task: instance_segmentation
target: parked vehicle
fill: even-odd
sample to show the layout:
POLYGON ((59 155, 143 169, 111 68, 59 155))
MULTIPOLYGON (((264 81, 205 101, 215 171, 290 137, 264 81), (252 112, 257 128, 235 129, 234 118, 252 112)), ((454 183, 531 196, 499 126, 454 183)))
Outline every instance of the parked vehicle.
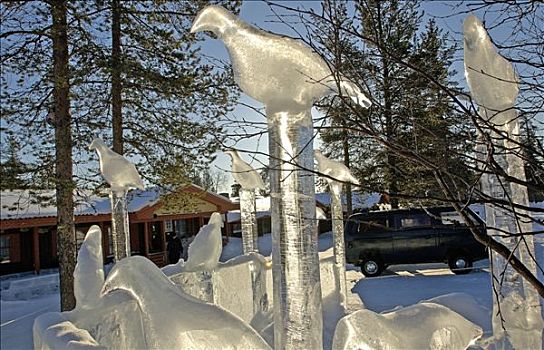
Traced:
MULTIPOLYGON (((368 277, 379 276, 388 265, 440 262, 446 262, 452 271, 457 274, 470 273, 473 262, 487 257, 486 247, 475 240, 473 235, 462 219, 452 207, 434 207, 423 209, 404 209, 358 213, 349 217, 345 225, 346 261, 360 266, 363 274, 368 277)), ((469 214, 478 224, 478 229, 484 230, 484 224, 478 216, 469 210, 469 214)))

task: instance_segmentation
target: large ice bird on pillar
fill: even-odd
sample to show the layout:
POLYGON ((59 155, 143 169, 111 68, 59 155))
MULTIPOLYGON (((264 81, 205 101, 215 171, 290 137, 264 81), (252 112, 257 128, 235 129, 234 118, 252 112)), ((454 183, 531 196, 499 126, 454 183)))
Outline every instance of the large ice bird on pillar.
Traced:
POLYGON ((96 150, 99 157, 101 174, 109 185, 111 190, 110 197, 112 209, 112 229, 114 256, 116 262, 130 255, 130 239, 127 204, 127 194, 130 189, 137 188, 143 190, 144 186, 143 182, 135 166, 129 161, 121 155, 109 149, 102 139, 97 138, 92 141, 89 147, 90 150, 96 150))
MULTIPOLYGON (((525 266, 536 275, 535 250, 534 240, 531 234, 522 235, 532 231, 532 223, 523 218, 530 217, 526 211, 519 208, 529 206, 527 188, 519 183, 507 179, 519 179, 522 184, 525 180, 523 153, 520 149, 520 129, 517 112, 514 107, 519 92, 518 77, 511 63, 496 51, 482 23, 477 17, 470 15, 464 20, 464 54, 465 74, 473 100, 479 105, 479 113, 482 118, 480 140, 490 140, 492 146, 481 143, 476 147, 481 170, 498 166, 503 170, 494 172, 482 171, 481 186, 483 193, 499 202, 513 203, 506 206, 498 205, 489 202, 485 205, 487 233, 514 252, 525 266), (496 175, 505 169, 507 177, 496 175), (488 149, 494 149, 493 153, 487 155, 488 149), (493 160, 487 165, 489 159, 493 160)), ((535 289, 517 273, 503 257, 490 251, 494 278, 494 309, 493 328, 495 335, 506 334, 514 348, 542 348, 542 341, 544 325, 539 295, 535 289)))
POLYGON ((235 180, 241 185, 240 196, 240 210, 242 234, 242 241, 244 254, 251 252, 258 252, 258 228, 256 216, 256 204, 255 191, 258 189, 265 189, 264 183, 261 177, 256 170, 243 160, 236 150, 224 151, 232 158, 232 174, 235 180))
POLYGON ((298 41, 260 30, 242 21, 220 6, 208 6, 201 11, 194 20, 191 32, 210 31, 223 41, 230 55, 236 81, 244 93, 265 104, 269 130, 269 141, 272 212, 274 303, 274 344, 277 349, 289 348, 322 349, 322 313, 315 213, 315 195, 313 170, 313 127, 310 109, 315 101, 328 94, 336 92, 349 97, 364 107, 370 106, 371 102, 355 84, 332 72, 324 60, 309 48, 298 41))

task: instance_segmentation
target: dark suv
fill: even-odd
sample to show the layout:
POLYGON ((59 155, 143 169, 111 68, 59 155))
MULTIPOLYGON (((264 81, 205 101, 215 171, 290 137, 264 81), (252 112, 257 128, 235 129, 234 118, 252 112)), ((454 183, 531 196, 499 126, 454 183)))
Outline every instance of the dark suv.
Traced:
MULTIPOLYGON (((473 261, 487 258, 485 246, 476 241, 470 230, 452 207, 435 207, 423 209, 405 209, 360 213, 350 216, 345 226, 346 256, 346 261, 360 266, 363 274, 368 277, 378 276, 388 265, 439 262, 446 262, 454 273, 459 274, 470 273, 473 261)), ((469 214, 479 224, 478 229, 484 230, 483 221, 469 210, 469 214)))

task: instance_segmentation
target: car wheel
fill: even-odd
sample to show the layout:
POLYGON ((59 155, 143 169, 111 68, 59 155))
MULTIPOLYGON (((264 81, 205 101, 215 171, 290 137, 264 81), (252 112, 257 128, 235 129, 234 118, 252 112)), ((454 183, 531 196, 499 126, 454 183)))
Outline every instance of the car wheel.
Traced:
POLYGON ((456 274, 467 274, 471 272, 472 268, 472 260, 465 255, 463 254, 458 254, 454 255, 449 259, 448 264, 451 270, 456 274))
POLYGON ((383 265, 378 259, 372 258, 366 258, 368 259, 363 259, 363 260, 360 266, 361 268, 361 272, 367 277, 375 277, 380 275, 383 270, 383 265))

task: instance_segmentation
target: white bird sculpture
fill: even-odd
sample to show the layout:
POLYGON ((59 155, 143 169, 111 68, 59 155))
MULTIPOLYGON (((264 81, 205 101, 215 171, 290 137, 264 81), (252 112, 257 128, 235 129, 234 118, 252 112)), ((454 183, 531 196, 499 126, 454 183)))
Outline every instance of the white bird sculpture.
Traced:
POLYGON ((294 103, 300 107, 306 108, 322 97, 334 92, 338 92, 338 87, 358 104, 366 108, 370 106, 371 102, 355 84, 341 77, 338 85, 330 68, 320 56, 307 46, 293 39, 266 32, 244 22, 222 7, 217 5, 210 5, 201 10, 193 22, 191 33, 203 31, 211 31, 224 42, 230 55, 232 63, 236 81, 244 93, 263 103, 269 108, 273 106, 284 106, 294 103))
POLYGON ((156 266, 149 260, 140 256, 131 256, 117 262, 109 274, 104 284, 101 296, 106 297, 117 290, 127 293, 137 302, 141 311, 143 334, 145 341, 145 348, 152 349, 215 349, 219 347, 227 349, 271 349, 258 333, 239 318, 228 311, 211 303, 206 303, 192 297, 185 293, 176 285, 156 266))
POLYGON ((136 188, 144 190, 144 184, 135 166, 129 161, 121 155, 109 149, 102 139, 96 137, 92 142, 89 147, 90 150, 96 150, 100 160, 100 168, 101 174, 114 192, 128 191, 129 189, 136 188))
MULTIPOLYGON (((464 55, 465 73, 472 97, 478 105, 485 108, 496 112, 505 110, 514 106, 519 91, 518 84, 518 77, 509 61, 497 53, 483 25, 479 19, 473 15, 469 15, 465 20, 463 25, 464 37, 464 55)), ((498 113, 492 122, 500 124, 510 121, 513 116, 509 113, 498 113)))
POLYGON ((221 229, 223 226, 223 219, 220 213, 213 213, 210 218, 208 224, 201 228, 188 248, 188 257, 187 261, 183 267, 184 271, 198 271, 202 270, 211 271, 217 266, 222 252, 222 236, 221 229))
POLYGON ((76 301, 76 308, 90 308, 97 304, 100 297, 100 292, 104 282, 104 271, 103 269, 104 263, 102 251, 102 234, 99 226, 93 225, 89 229, 81 246, 78 252, 77 259, 77 263, 74 270, 74 293, 76 301))
POLYGON ((260 175, 252 167, 241 158, 237 151, 233 150, 223 152, 230 156, 232 161, 232 174, 235 180, 240 184, 243 189, 264 189, 265 185, 260 175))
MULTIPOLYGON (((357 185, 359 184, 358 180, 352 175, 349 169, 343 164, 337 161, 332 160, 324 156, 321 151, 315 150, 314 152, 318 167, 318 171, 321 173, 331 177, 335 180, 341 182, 348 182, 357 185)), ((328 181, 332 180, 327 178, 328 181)))
POLYGON ((319 220, 326 220, 327 218, 325 212, 321 208, 316 206, 316 219, 319 220))

